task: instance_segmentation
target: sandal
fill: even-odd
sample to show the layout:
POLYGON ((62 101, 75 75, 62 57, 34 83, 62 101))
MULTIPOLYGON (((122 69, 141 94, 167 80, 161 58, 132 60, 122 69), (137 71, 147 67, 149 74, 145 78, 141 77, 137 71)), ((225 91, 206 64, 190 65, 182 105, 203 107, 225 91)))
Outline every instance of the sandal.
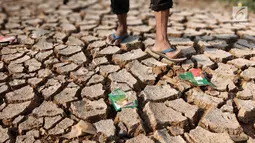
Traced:
POLYGON ((148 53, 152 56, 158 58, 162 57, 172 62, 175 62, 176 63, 185 61, 187 58, 175 58, 177 57, 181 54, 181 50, 174 48, 169 48, 165 50, 161 51, 155 51, 150 48, 147 48, 146 51, 148 53), (166 55, 166 53, 170 53, 168 52, 175 52, 174 56, 171 58, 166 55))
POLYGON ((106 42, 111 45, 118 45, 125 40, 128 36, 129 35, 124 35, 116 36, 113 32, 112 34, 108 36, 106 42), (116 43, 117 40, 120 40, 120 43, 116 43), (111 40, 110 38, 111 36, 111 40))

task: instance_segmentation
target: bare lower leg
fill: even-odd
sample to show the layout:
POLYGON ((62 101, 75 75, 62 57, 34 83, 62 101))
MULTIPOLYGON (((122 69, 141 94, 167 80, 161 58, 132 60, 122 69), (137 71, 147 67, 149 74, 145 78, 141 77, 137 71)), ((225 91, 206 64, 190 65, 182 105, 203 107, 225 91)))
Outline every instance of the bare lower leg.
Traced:
MULTIPOLYGON (((154 46, 152 49, 152 50, 157 51, 161 51, 170 48, 171 46, 168 40, 167 31, 167 26, 169 14, 169 9, 165 10, 156 12, 158 11, 156 11, 154 12, 156 21, 156 38, 154 46)), ((167 55, 168 57, 172 57, 174 53, 169 52, 167 55)))
POLYGON ((121 14, 116 16, 118 16, 118 27, 116 32, 115 35, 118 36, 127 34, 127 14, 121 14))

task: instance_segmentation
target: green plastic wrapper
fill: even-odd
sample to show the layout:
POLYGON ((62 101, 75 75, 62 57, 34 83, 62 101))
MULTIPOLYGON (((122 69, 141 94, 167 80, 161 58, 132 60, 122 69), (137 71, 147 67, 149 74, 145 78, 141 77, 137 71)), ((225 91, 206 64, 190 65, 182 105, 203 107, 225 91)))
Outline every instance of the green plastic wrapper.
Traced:
POLYGON ((108 95, 112 104, 116 111, 120 111, 123 108, 134 108, 138 106, 137 103, 137 101, 136 100, 132 101, 129 101, 125 94, 126 93, 118 89, 115 89, 108 95))
POLYGON ((216 88, 216 86, 208 81, 205 76, 206 75, 202 73, 200 69, 193 69, 195 68, 191 69, 190 71, 183 74, 179 75, 179 77, 181 80, 185 80, 189 81, 193 84, 197 86, 210 86, 214 88, 216 88))

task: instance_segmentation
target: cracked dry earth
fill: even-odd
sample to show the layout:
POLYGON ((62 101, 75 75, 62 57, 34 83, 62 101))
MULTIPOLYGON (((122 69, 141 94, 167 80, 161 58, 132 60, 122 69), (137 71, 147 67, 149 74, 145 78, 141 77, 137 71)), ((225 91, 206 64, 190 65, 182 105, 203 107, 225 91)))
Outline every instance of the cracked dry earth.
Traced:
POLYGON ((188 60, 180 64, 175 64, 159 58, 153 58, 145 53, 145 48, 153 44, 155 36, 155 20, 147 0, 131 0, 131 4, 128 19, 130 37, 118 47, 107 45, 104 38, 116 28, 116 16, 111 13, 109 0, 71 0, 67 5, 63 5, 61 0, 9 0, 0 2, 0 21, 1 35, 17 35, 19 39, 19 44, 6 46, 1 46, 0 77, 0 142, 13 143, 11 142, 24 143, 69 142, 73 143, 116 142, 139 143, 143 142, 182 143, 209 143, 254 142, 255 96, 255 19, 250 16, 250 22, 244 23, 231 23, 230 16, 225 13, 214 11, 218 9, 208 10, 178 6, 171 10, 172 15, 169 19, 168 35, 171 43, 181 49, 188 60), (189 83, 178 79, 178 75, 193 67, 199 67, 209 75, 210 81, 218 87, 214 90, 195 87, 189 83), (128 98, 138 100, 139 105, 138 109, 125 109, 117 113, 110 104, 107 95, 115 88, 119 88, 126 92, 128 98), (89 122, 95 126, 97 135, 86 134, 72 139, 62 138, 81 120, 89 122))

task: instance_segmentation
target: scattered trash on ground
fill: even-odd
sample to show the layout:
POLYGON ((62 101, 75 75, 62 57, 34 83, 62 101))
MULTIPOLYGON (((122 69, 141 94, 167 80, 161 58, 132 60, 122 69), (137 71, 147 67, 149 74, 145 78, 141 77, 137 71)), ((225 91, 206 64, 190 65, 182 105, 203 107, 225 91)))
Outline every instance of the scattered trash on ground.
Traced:
POLYGON ((130 102, 126 96, 125 92, 118 89, 114 89, 108 96, 109 96, 110 100, 114 107, 116 111, 119 111, 123 108, 134 108, 138 106, 137 103, 137 101, 136 100, 132 101, 131 100, 130 102))
POLYGON ((192 68, 190 71, 180 75, 179 78, 182 80, 187 80, 191 82, 193 84, 197 86, 210 86, 214 88, 216 88, 216 86, 208 81, 206 78, 206 74, 201 71, 201 69, 198 69, 192 68))
POLYGON ((72 131, 68 133, 62 136, 62 137, 70 139, 73 138, 78 137, 86 133, 94 135, 97 133, 95 127, 94 128, 93 124, 90 123, 82 120, 80 120, 76 125, 72 126, 71 130, 72 131))
POLYGON ((17 36, 0 36, 0 45, 8 45, 13 44, 18 42, 17 38, 15 37, 17 36))

